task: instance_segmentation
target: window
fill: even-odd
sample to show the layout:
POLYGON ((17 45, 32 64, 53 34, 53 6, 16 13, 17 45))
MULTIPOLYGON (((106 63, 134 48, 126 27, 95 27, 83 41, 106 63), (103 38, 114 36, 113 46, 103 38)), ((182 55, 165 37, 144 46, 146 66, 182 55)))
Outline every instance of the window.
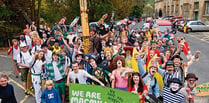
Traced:
POLYGON ((200 22, 196 23, 199 25, 206 25, 204 23, 200 22))
POLYGON ((193 22, 189 25, 197 25, 197 22, 193 22))
POLYGON ((206 5, 205 14, 209 14, 209 2, 206 2, 206 5))

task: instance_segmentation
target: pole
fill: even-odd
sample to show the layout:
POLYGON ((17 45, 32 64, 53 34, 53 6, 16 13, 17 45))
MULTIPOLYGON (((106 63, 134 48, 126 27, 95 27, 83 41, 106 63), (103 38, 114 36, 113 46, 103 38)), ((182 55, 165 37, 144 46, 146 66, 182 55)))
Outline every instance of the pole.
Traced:
POLYGON ((82 33, 82 36, 84 44, 84 53, 88 53, 89 49, 89 41, 90 43, 89 34, 89 28, 88 21, 87 6, 87 0, 78 0, 80 1, 80 5, 81 17, 82 33))
MULTIPOLYGON (((13 57, 13 53, 11 53, 12 59, 13 64, 15 73, 16 78, 18 78, 17 69, 16 63, 14 61, 13 57)), ((9 48, 11 48, 11 44, 9 38, 8 40, 9 48)))

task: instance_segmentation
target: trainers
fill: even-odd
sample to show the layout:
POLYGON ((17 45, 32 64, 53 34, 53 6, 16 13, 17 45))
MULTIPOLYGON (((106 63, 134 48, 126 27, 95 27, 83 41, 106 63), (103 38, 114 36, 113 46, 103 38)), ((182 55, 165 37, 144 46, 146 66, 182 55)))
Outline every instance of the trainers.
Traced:
POLYGON ((25 91, 25 95, 30 95, 30 92, 29 91, 25 91))
POLYGON ((34 92, 32 91, 34 91, 34 87, 32 87, 34 86, 30 87, 30 91, 34 92))

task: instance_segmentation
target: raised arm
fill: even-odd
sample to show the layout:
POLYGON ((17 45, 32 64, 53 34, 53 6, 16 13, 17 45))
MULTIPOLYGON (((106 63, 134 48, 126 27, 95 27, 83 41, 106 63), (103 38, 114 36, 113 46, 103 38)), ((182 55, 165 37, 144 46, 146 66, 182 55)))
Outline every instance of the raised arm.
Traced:
POLYGON ((51 47, 50 42, 53 38, 54 37, 50 37, 47 42, 47 45, 49 49, 52 49, 52 45, 51 47))
POLYGON ((93 80, 97 82, 103 87, 105 87, 105 85, 95 77, 93 75, 92 80, 93 80))
POLYGON ((141 62, 141 57, 138 57, 138 68, 141 75, 142 76, 146 73, 143 67, 142 60, 141 62))

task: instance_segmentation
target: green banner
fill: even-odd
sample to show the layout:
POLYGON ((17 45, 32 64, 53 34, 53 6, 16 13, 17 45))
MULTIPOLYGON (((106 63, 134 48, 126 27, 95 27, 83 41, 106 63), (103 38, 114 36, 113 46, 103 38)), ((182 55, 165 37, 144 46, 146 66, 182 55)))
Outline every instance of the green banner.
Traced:
POLYGON ((70 103, 139 103, 139 99, 137 94, 132 94, 134 93, 119 90, 106 87, 103 87, 94 85, 76 84, 71 83, 69 89, 69 93, 70 103))

